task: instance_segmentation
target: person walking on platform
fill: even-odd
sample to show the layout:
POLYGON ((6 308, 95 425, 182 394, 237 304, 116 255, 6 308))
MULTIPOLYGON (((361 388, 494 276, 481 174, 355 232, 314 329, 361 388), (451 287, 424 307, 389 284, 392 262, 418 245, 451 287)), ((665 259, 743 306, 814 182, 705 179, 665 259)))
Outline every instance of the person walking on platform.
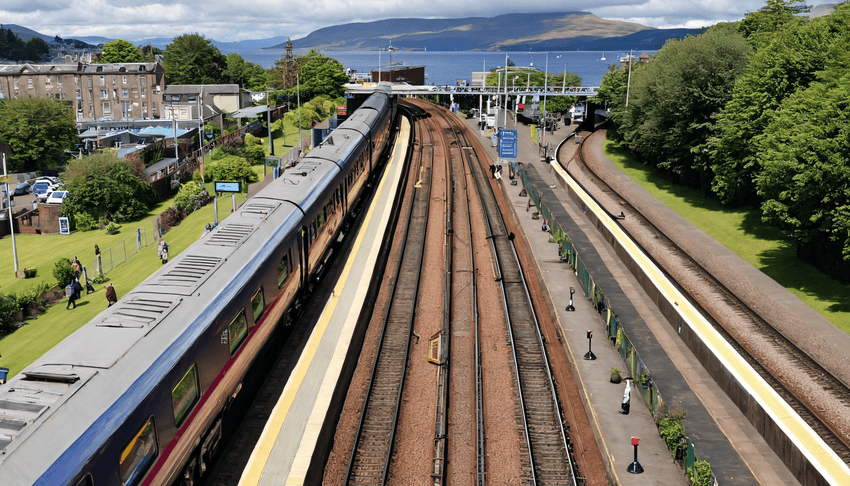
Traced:
POLYGON ((628 415, 630 410, 630 394, 632 379, 630 376, 625 378, 626 385, 621 406, 621 410, 619 411, 621 414, 628 415))

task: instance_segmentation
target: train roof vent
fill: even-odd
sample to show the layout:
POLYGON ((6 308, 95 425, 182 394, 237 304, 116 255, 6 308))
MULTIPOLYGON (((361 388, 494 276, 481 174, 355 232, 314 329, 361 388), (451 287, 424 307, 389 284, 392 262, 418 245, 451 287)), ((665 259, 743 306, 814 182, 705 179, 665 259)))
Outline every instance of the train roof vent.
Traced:
POLYGON ((154 280, 145 283, 143 290, 147 292, 189 295, 208 278, 224 260, 220 257, 195 255, 182 255, 167 266, 167 271, 156 275, 154 280))
POLYGON ((127 296, 112 307, 111 312, 96 325, 100 327, 135 328, 144 328, 161 320, 167 315, 181 302, 182 298, 177 297, 167 298, 158 297, 154 298, 146 295, 131 295, 127 296))
POLYGON ((221 225, 213 232, 208 236, 205 245, 237 247, 254 232, 256 226, 244 224, 231 223, 221 225))
POLYGON ((280 204, 280 202, 259 200, 252 200, 252 202, 244 206, 240 214, 244 217, 255 219, 266 219, 280 204))

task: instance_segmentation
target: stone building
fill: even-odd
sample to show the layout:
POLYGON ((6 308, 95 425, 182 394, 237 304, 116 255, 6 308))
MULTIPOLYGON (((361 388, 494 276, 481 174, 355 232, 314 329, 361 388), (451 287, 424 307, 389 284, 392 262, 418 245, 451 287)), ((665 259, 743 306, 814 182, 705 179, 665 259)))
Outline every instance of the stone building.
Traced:
POLYGON ((77 64, 28 64, 0 65, 0 99, 8 99, 34 97, 67 100, 73 104, 77 121, 154 119, 162 117, 162 95, 165 89, 165 72, 160 60, 150 63, 77 64))

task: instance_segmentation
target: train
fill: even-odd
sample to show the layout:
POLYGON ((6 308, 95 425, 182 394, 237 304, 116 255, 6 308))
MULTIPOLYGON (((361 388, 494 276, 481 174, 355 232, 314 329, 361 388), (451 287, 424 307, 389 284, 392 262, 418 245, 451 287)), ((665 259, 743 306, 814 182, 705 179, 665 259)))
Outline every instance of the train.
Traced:
POLYGON ((393 142, 399 101, 388 88, 379 87, 319 145, 229 215, 219 225, 9 381, 0 386, 0 482, 5 486, 30 485, 88 486, 191 485, 202 478, 222 443, 223 424, 240 419, 228 414, 252 368, 274 336, 296 320, 305 307, 304 301, 349 227, 393 142))

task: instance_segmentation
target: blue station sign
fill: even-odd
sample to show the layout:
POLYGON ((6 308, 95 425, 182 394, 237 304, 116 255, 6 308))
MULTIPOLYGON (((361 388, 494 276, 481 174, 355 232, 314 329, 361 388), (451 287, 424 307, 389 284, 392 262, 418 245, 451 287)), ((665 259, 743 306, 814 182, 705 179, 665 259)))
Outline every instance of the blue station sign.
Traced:
POLYGON ((517 139, 517 130, 511 130, 503 129, 499 131, 499 158, 508 159, 517 158, 518 154, 517 139))
POLYGON ((216 181, 214 184, 214 188, 215 192, 220 193, 236 193, 241 192, 241 182, 237 181, 229 182, 231 181, 216 181))

